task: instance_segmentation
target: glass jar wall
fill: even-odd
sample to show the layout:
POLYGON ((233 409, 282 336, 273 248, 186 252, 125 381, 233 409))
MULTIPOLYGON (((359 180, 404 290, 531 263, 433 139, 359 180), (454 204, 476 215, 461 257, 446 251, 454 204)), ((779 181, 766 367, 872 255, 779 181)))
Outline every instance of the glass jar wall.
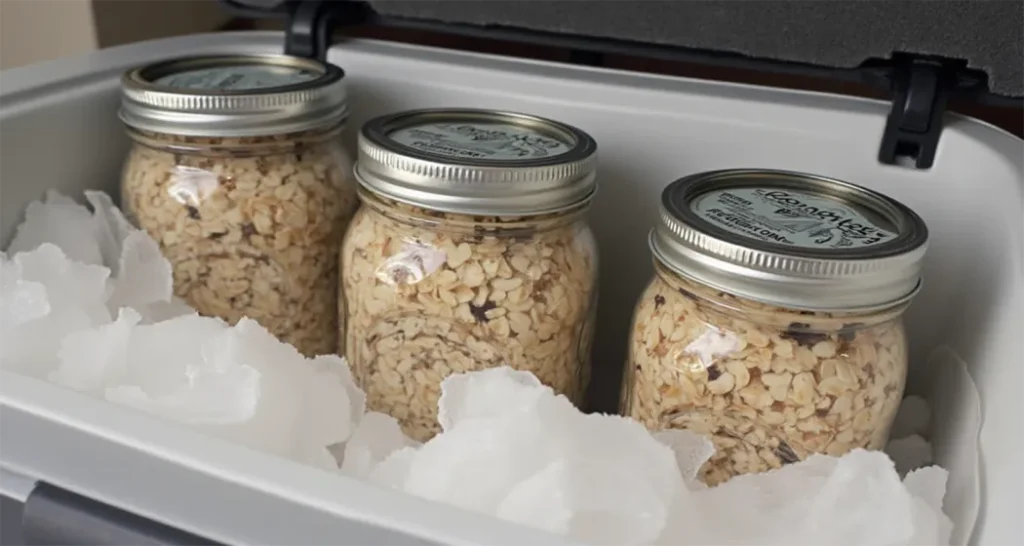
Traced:
POLYGON ((883 449, 902 396, 907 370, 907 348, 900 316, 905 306, 862 314, 810 312, 774 307, 720 292, 687 280, 659 265, 655 276, 639 300, 633 320, 622 412, 653 430, 682 428, 710 436, 717 451, 702 469, 702 479, 711 486, 739 474, 767 471, 802 459, 814 452, 840 456, 854 448, 883 449))
POLYGON ((315 60, 279 55, 218 55, 173 59, 131 70, 124 76, 121 115, 133 143, 122 173, 122 206, 131 220, 156 240, 173 267, 174 292, 201 313, 233 322, 248 316, 308 356, 337 351, 338 247, 358 204, 351 162, 339 139, 348 112, 342 71, 336 66, 315 60))
POLYGON ((650 239, 656 274, 641 296, 633 316, 621 411, 653 430, 683 428, 710 437, 717 451, 700 471, 705 482, 714 485, 740 474, 766 471, 820 453, 839 456, 855 448, 883 449, 903 393, 909 361, 901 316, 921 286, 921 266, 928 234, 923 221, 906 207, 880 194, 834 179, 784 171, 732 170, 693 175, 670 184, 663 193, 660 220, 650 239))
POLYGON ((580 404, 589 371, 590 336, 595 310, 597 257, 593 238, 578 209, 561 214, 522 218, 477 217, 434 212, 364 194, 363 207, 352 223, 342 251, 346 352, 355 375, 367 391, 369 408, 395 415, 410 436, 423 440, 438 432, 437 407, 441 381, 450 374, 506 365, 533 373, 545 384, 580 404))
POLYGON ((361 131, 356 174, 363 204, 346 235, 341 258, 343 347, 356 379, 367 393, 369 408, 395 416, 407 435, 423 442, 439 432, 437 409, 441 382, 450 374, 506 365, 534 373, 539 380, 580 404, 589 374, 589 356, 596 304, 597 256, 594 239, 584 217, 594 192, 594 141, 580 130, 534 116, 479 110, 431 110, 401 113, 371 121, 361 131))
POLYGON ((172 265, 175 293, 204 315, 220 317, 232 323, 246 316, 256 320, 280 339, 291 344, 308 356, 335 352, 337 345, 337 293, 338 245, 358 204, 351 176, 351 161, 341 145, 338 128, 272 137, 218 138, 186 137, 132 131, 134 143, 124 169, 122 183, 122 206, 132 221, 153 236, 172 265))

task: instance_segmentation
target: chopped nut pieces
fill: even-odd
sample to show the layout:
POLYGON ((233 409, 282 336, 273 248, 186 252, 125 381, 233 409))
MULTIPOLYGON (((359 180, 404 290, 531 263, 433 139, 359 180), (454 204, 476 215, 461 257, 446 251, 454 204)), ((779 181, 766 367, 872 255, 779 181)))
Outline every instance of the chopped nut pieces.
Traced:
POLYGON ((407 435, 423 442, 439 432, 437 409, 441 381, 450 374, 506 365, 532 372, 544 383, 578 403, 589 375, 589 357, 596 285, 596 254, 591 232, 579 219, 580 211, 522 219, 464 216, 425 210, 365 195, 363 208, 357 213, 343 245, 342 260, 344 350, 357 380, 367 393, 369 408, 396 416, 407 435))
POLYGON ((123 175, 123 206, 130 218, 159 242, 162 250, 174 267, 174 292, 204 315, 219 316, 233 324, 246 315, 308 356, 335 352, 337 345, 337 286, 338 248, 345 229, 358 204, 353 183, 349 178, 351 165, 334 133, 326 135, 322 132, 299 135, 223 139, 134 134, 138 141, 130 152, 123 175))
POLYGON ((800 460, 812 452, 840 455, 858 447, 882 449, 903 393, 907 364, 904 334, 898 308, 869 316, 800 312, 781 309, 714 291, 685 280, 659 266, 657 275, 642 295, 634 319, 623 411, 652 429, 684 428, 710 436, 718 450, 701 471, 702 480, 713 486, 739 474, 761 472, 800 460))

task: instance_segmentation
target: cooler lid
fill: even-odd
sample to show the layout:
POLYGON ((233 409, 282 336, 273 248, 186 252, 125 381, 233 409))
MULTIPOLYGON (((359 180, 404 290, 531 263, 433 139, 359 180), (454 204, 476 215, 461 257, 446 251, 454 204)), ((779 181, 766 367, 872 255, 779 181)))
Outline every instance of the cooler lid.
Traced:
POLYGON ((371 23, 378 26, 406 28, 567 48, 574 53, 572 61, 599 65, 603 55, 614 54, 756 70, 762 72, 799 75, 866 84, 889 92, 894 101, 878 156, 881 162, 905 164, 908 157, 916 168, 931 168, 942 127, 941 116, 950 98, 992 105, 1020 107, 1024 96, 1024 1, 946 1, 936 2, 905 0, 842 2, 822 0, 698 1, 548 0, 540 3, 515 0, 220 0, 235 11, 250 17, 289 17, 285 51, 291 54, 323 57, 335 29, 371 23))

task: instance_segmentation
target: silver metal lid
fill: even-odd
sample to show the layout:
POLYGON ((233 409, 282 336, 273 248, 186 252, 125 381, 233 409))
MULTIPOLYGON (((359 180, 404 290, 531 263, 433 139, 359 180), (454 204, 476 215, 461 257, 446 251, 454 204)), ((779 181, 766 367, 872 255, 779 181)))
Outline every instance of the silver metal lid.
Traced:
POLYGON ((595 193, 596 143, 587 133, 569 125, 525 114, 472 109, 434 109, 410 111, 376 118, 366 123, 360 132, 355 175, 364 188, 394 200, 444 212, 487 215, 523 215, 555 212, 587 202, 595 193))
POLYGON ((880 194, 840 180, 794 172, 763 170, 724 170, 693 175, 673 182, 662 192, 661 223, 651 232, 650 243, 654 256, 668 268, 688 278, 727 293, 778 306, 812 310, 862 310, 899 304, 912 298, 920 288, 922 263, 929 235, 924 221, 908 207, 880 194))
POLYGON ((314 60, 281 55, 222 55, 191 57, 164 61, 128 71, 122 78, 123 96, 120 117, 128 126, 143 130, 179 135, 217 137, 264 136, 298 132, 342 123, 347 116, 347 102, 342 70, 336 66, 314 60))

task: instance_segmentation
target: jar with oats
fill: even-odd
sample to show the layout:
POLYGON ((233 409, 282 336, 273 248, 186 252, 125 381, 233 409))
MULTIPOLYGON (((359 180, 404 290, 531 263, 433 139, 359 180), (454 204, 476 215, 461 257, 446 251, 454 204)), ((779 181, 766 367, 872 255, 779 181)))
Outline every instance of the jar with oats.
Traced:
POLYGON ((761 472, 800 460, 813 453, 840 455, 855 448, 883 449, 903 392, 907 369, 907 348, 901 316, 920 287, 922 261, 928 237, 925 223, 910 209, 882 195, 842 181, 797 173, 757 170, 727 170, 695 175, 674 182, 663 191, 660 221, 650 238, 656 273, 639 300, 634 315, 621 411, 652 429, 683 428, 711 437, 717 451, 701 470, 701 478, 712 486, 740 474, 761 472))
POLYGON ((583 219, 595 190, 596 143, 587 134, 568 125, 532 116, 491 111, 448 109, 406 112, 372 120, 361 129, 355 172, 363 205, 346 234, 341 257, 343 351, 368 398, 368 408, 395 416, 407 435, 423 442, 439 432, 437 409, 441 381, 450 374, 506 365, 534 373, 542 382, 579 403, 589 376, 589 356, 596 301, 597 254, 592 233, 583 219))
POLYGON ((347 113, 342 71, 338 67, 312 60, 272 55, 234 55, 187 58, 158 63, 128 72, 123 79, 122 119, 133 142, 122 173, 122 207, 131 220, 155 239, 173 267, 174 292, 202 314, 220 317, 232 323, 247 315, 308 356, 335 352, 337 345, 337 289, 338 249, 345 230, 358 205, 350 160, 339 138, 347 113))

